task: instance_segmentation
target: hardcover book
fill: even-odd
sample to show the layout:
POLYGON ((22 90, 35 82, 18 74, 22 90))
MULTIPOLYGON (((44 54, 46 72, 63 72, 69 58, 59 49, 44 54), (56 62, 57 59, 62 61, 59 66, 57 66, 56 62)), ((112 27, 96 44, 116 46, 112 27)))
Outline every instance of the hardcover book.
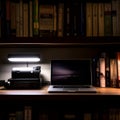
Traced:
POLYGON ((40 37, 42 37, 55 36, 56 30, 56 6, 51 4, 52 5, 45 4, 41 4, 39 7, 39 31, 40 37))
POLYGON ((86 36, 90 36, 88 37, 92 36, 93 27, 92 26, 93 21, 92 16, 92 12, 93 14, 92 9, 92 3, 86 3, 86 36))

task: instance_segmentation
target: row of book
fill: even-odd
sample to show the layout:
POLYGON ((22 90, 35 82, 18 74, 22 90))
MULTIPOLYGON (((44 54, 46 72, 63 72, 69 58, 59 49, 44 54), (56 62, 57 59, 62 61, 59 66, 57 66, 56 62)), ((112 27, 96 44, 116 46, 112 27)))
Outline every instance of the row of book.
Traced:
POLYGON ((57 37, 70 36, 112 36, 110 35, 116 36, 120 36, 120 15, 119 11, 120 7, 120 1, 118 0, 112 0, 111 2, 103 3, 82 2, 75 0, 76 1, 64 2, 57 2, 47 3, 41 2, 38 0, 3 0, 5 1, 0 1, 0 37, 7 37, 11 36, 22 37, 31 37, 36 36, 40 37, 57 36, 57 37))
POLYGON ((111 2, 105 3, 87 3, 86 6, 86 36, 120 36, 120 22, 119 24, 120 16, 120 1, 118 0, 111 0, 111 2))
POLYGON ((11 107, 6 110, 5 109, 0 111, 0 120, 32 120, 32 106, 25 106, 22 108, 18 108, 12 109, 15 107, 11 107))
POLYGON ((99 87, 116 87, 114 88, 118 87, 119 89, 120 85, 120 52, 104 52, 100 53, 97 57, 93 58, 93 85, 99 87))
MULTIPOLYGON (((106 108, 104 109, 103 109, 95 111, 76 111, 78 112, 73 111, 59 112, 55 111, 57 112, 53 111, 54 112, 48 111, 49 112, 42 111, 42 112, 40 111, 36 113, 38 114, 37 117, 35 116, 32 118, 27 118, 27 119, 22 116, 21 112, 17 111, 16 112, 15 116, 14 113, 10 113, 9 115, 9 119, 7 120, 35 120, 33 119, 38 120, 101 120, 99 119, 104 120, 119 120, 120 118, 120 109, 116 108, 106 108)), ((32 113, 30 113, 31 115, 32 117, 32 113)), ((3 120, 2 118, 1 120, 3 120)))

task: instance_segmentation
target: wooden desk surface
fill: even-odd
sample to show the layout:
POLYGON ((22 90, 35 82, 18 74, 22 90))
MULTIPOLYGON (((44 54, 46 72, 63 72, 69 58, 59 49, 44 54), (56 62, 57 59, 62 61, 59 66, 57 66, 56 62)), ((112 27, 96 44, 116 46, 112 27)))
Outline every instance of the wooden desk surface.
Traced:
POLYGON ((97 93, 49 93, 47 92, 48 86, 46 86, 40 89, 26 90, 3 90, 5 89, 1 90, 0 91, 0 95, 120 95, 120 88, 95 88, 97 89, 97 93))
MULTIPOLYGON (((27 102, 38 103, 42 103, 39 101, 44 101, 45 105, 47 102, 55 103, 58 102, 66 103, 70 102, 75 103, 79 102, 80 104, 85 102, 86 103, 97 104, 102 105, 103 103, 112 104, 113 104, 113 101, 115 101, 114 103, 118 105, 120 100, 120 89, 118 88, 97 88, 98 93, 49 93, 47 92, 48 86, 46 86, 39 90, 0 90, 0 101, 2 101, 5 103, 12 102, 20 102, 20 103, 24 102, 29 103, 27 102)), ((3 102, 0 102, 1 103, 3 102)))

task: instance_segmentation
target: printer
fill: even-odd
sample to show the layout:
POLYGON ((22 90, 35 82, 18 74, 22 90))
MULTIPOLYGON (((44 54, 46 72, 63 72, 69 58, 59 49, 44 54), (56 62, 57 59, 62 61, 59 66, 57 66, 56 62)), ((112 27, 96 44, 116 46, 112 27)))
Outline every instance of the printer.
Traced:
POLYGON ((12 69, 11 73, 11 77, 12 78, 8 79, 8 86, 6 86, 10 89, 39 89, 40 87, 40 80, 41 66, 38 66, 34 67, 17 67, 12 69))

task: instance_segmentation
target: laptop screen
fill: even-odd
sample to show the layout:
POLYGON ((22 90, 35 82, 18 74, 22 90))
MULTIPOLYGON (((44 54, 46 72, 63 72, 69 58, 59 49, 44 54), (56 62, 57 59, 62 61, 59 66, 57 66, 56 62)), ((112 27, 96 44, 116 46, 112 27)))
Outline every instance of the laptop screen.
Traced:
POLYGON ((51 63, 51 84, 54 85, 89 85, 93 84, 91 82, 91 61, 87 59, 88 60, 52 60, 51 63))

